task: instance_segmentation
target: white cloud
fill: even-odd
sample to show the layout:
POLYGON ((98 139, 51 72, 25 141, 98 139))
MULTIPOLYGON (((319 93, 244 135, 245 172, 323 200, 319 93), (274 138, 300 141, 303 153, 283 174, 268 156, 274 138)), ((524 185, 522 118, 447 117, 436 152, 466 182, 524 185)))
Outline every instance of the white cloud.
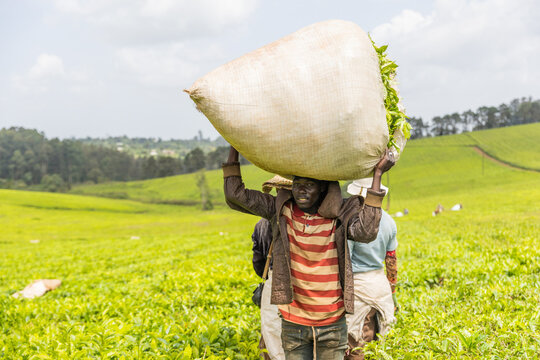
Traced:
POLYGON ((217 59, 223 59, 224 56, 216 39, 224 33, 242 26, 258 5, 259 0, 81 0, 54 0, 55 7, 63 13, 81 18, 105 34, 117 48, 113 50, 118 74, 130 81, 134 79, 145 85, 161 87, 180 87, 189 85, 201 73, 201 69, 214 68, 217 59))
POLYGON ((54 78, 61 77, 65 76, 64 65, 62 60, 59 56, 44 53, 39 55, 35 63, 28 72, 28 78, 38 80, 46 78, 54 78))
POLYGON ((392 18, 390 22, 378 26, 373 32, 374 36, 385 39, 392 36, 395 34, 401 34, 401 35, 413 32, 427 26, 431 23, 431 17, 422 15, 421 13, 411 10, 405 9, 396 17, 392 18))
POLYGON ((502 102, 507 102, 513 98, 528 95, 538 95, 540 91, 538 83, 540 76, 537 60, 540 56, 540 23, 536 17, 540 12, 540 3, 532 0, 438 0, 430 14, 423 14, 409 10, 404 10, 389 22, 377 27, 370 33, 377 44, 388 43, 390 56, 400 65, 398 73, 405 102, 411 115, 424 115, 428 117, 455 111, 463 111, 459 104, 471 104, 472 108, 482 105, 497 105, 502 102))
POLYGON ((76 92, 81 90, 81 84, 87 81, 87 76, 85 72, 81 71, 66 71, 62 58, 56 55, 46 53, 42 53, 37 58, 34 64, 23 75, 12 75, 12 81, 16 88, 24 92, 45 92, 59 85, 65 85, 69 89, 76 92))
POLYGON ((201 71, 201 64, 203 64, 209 59, 219 58, 223 56, 217 46, 211 46, 202 50, 182 43, 166 44, 156 46, 149 46, 127 47, 118 50, 116 54, 117 62, 117 68, 129 76, 134 75, 137 80, 145 85, 180 88, 189 84, 201 71))
POLYGON ((54 3, 59 10, 67 14, 81 16, 87 21, 104 30, 110 38, 124 44, 146 44, 158 42, 174 42, 217 34, 243 23, 248 16, 255 10, 259 0, 107 0, 55 0, 54 3))

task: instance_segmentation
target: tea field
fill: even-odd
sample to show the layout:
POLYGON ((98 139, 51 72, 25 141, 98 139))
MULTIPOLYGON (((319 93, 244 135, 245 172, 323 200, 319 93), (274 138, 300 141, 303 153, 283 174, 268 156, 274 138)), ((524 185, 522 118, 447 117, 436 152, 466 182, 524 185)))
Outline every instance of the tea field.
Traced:
MULTIPOLYGON (((223 205, 220 172, 206 172, 208 183, 214 195, 215 210, 203 212, 195 206, 179 206, 151 203, 167 199, 197 201, 198 194, 193 174, 135 183, 85 186, 73 190, 81 193, 108 196, 115 192, 124 192, 129 200, 76 195, 0 190, 0 358, 11 359, 257 359, 259 334, 258 308, 251 304, 251 293, 258 281, 251 267, 251 231, 258 218, 233 212, 223 205), (38 278, 58 278, 63 282, 60 288, 34 300, 15 300, 11 295, 38 278)), ((398 164, 389 176, 391 213, 408 208, 409 215, 397 218, 399 275, 398 296, 401 309, 394 330, 379 342, 368 345, 368 359, 540 359, 540 172, 508 168, 483 158, 472 147, 472 138, 458 135, 410 142, 398 164), (440 202, 447 209, 437 217, 430 214, 440 202), (457 202, 463 204, 463 210, 455 212, 448 209, 457 202)), ((250 186, 258 188, 270 175, 247 165, 242 170, 250 186)), ((515 154, 520 153, 518 136, 513 136, 514 127, 503 137, 508 144, 515 140, 515 154)), ((472 134, 483 146, 493 139, 486 135, 472 134)))
POLYGON ((258 320, 250 299, 251 287, 257 280, 251 269, 249 229, 255 220, 227 212, 202 213, 187 207, 142 204, 134 202, 65 195, 10 191, 0 191, 0 226, 2 230, 0 240, 0 358, 15 359, 105 359, 202 358, 211 359, 242 356, 253 359, 256 353, 258 320), (15 300, 10 295, 37 278, 58 278, 64 282, 59 289, 33 300, 15 300))

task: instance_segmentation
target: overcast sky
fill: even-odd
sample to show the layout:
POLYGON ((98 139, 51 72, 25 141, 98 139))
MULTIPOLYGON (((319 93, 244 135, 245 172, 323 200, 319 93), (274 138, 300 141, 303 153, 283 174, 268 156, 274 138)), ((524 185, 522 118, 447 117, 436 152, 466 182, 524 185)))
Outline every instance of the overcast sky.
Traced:
POLYGON ((441 0, 437 1, 373 0, 326 1, 312 0, 59 0, 0 0, 0 127, 22 126, 43 131, 49 137, 97 137, 127 135, 132 137, 191 138, 201 129, 206 138, 218 135, 206 118, 196 110, 188 96, 180 90, 189 87, 196 79, 222 64, 312 23, 330 19, 352 20, 370 33, 377 44, 389 44, 389 54, 399 64, 398 79, 407 114, 430 119, 434 116, 474 109, 482 105, 496 105, 523 96, 540 97, 540 0, 441 0))

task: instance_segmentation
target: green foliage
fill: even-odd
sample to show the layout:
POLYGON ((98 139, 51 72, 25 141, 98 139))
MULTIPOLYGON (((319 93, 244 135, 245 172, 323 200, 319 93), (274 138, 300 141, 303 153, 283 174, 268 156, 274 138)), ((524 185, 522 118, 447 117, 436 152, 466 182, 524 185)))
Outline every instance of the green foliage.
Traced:
POLYGON ((498 107, 492 106, 481 106, 474 111, 470 110, 460 113, 446 114, 432 118, 430 126, 420 124, 424 127, 421 131, 417 132, 415 124, 411 123, 415 128, 413 132, 413 137, 432 136, 440 136, 487 129, 497 128, 530 123, 540 122, 540 100, 534 100, 530 97, 511 100, 509 104, 501 103, 498 107))
POLYGON ((398 93, 393 85, 396 74, 396 70, 398 66, 394 61, 388 59, 386 52, 388 46, 386 45, 379 47, 371 40, 374 48, 378 56, 382 81, 386 91, 386 95, 384 100, 386 111, 386 120, 388 125, 389 137, 388 148, 394 147, 399 151, 401 150, 394 140, 394 133, 400 129, 406 139, 409 139, 411 135, 411 126, 407 121, 407 117, 403 111, 399 107, 400 98, 398 93))
MULTIPOLYGON (((51 176, 61 178, 67 189, 74 184, 89 182, 98 183, 106 181, 127 181, 169 176, 199 170, 205 167, 216 168, 216 163, 227 157, 223 154, 223 146, 216 149, 207 157, 201 149, 197 147, 188 152, 184 160, 171 150, 165 149, 158 153, 155 149, 149 153, 153 156, 137 157, 131 153, 125 152, 123 146, 109 147, 96 145, 99 141, 93 142, 88 139, 80 140, 70 139, 62 140, 45 138, 44 134, 34 130, 19 128, 0 129, 0 186, 14 188, 41 189, 50 189, 57 192, 59 187, 46 185, 51 182, 51 176)), ((210 141, 199 139, 209 146, 210 141)))
POLYGON ((119 151, 87 145, 73 140, 46 139, 43 133, 33 130, 21 128, 11 128, 7 129, 0 129, 0 178, 15 181, 22 181, 28 186, 41 184, 45 176, 58 175, 68 187, 72 184, 88 181, 96 182, 107 178, 113 180, 127 180, 141 178, 140 169, 140 160, 119 151))
POLYGON ((184 165, 186 168, 187 172, 192 172, 200 170, 204 168, 205 166, 205 155, 201 149, 199 148, 195 148, 187 154, 184 160, 184 165))
POLYGON ((250 250, 250 232, 256 219, 226 212, 201 212, 183 208, 59 194, 35 193, 1 190, 0 225, 2 229, 0 267, 5 270, 0 273, 0 358, 39 358, 66 359, 115 358, 119 359, 184 358, 255 359, 257 352, 257 309, 251 305, 250 295, 257 280, 247 256, 250 250), (64 282, 59 289, 35 300, 17 300, 8 296, 36 278, 60 278, 64 282))
POLYGON ((66 185, 61 177, 57 174, 52 174, 54 175, 46 175, 42 178, 41 183, 42 187, 44 191, 55 192, 61 192, 66 190, 67 189, 66 185))

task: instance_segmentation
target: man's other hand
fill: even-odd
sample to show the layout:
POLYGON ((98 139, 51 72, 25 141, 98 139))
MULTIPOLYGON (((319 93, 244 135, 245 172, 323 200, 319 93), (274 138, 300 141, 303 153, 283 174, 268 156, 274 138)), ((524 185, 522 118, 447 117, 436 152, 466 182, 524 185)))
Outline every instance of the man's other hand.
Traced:
POLYGON ((383 156, 377 164, 375 168, 375 173, 382 174, 391 169, 395 164, 395 157, 393 153, 390 149, 386 149, 384 156, 383 156))

